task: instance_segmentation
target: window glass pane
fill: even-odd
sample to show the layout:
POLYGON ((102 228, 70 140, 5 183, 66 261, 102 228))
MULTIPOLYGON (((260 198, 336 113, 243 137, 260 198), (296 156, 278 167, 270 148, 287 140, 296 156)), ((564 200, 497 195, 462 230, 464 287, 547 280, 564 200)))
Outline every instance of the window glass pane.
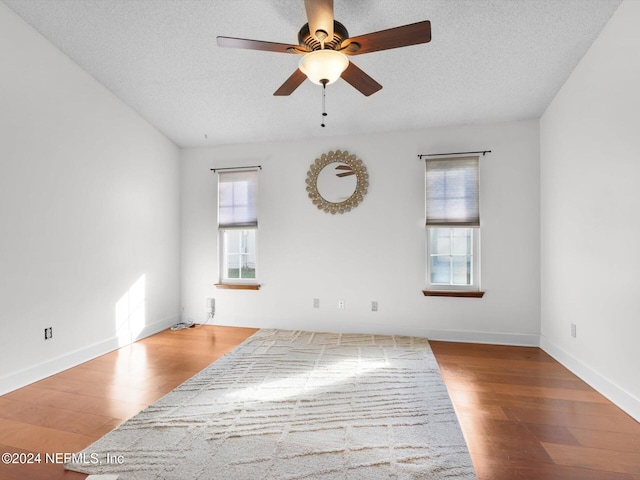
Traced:
POLYGON ((431 256, 430 259, 431 263, 430 267, 431 279, 431 283, 438 284, 450 284, 451 271, 450 260, 450 256, 431 256))
POLYGON ((472 244, 472 230, 467 228, 456 228, 452 230, 452 255, 470 255, 472 252, 471 248, 472 244))
POLYGON ((240 278, 240 255, 235 254, 226 255, 226 266, 225 268, 226 278, 240 278))
POLYGON ((434 227, 428 228, 429 274, 429 283, 437 285, 465 287, 474 285, 474 229, 470 228, 450 227, 439 228, 434 227))
POLYGON ((451 251, 451 237, 449 228, 431 228, 430 231, 430 253, 436 255, 449 255, 451 251))
POLYGON ((224 254, 236 254, 241 252, 241 238, 242 230, 226 230, 224 233, 225 238, 224 241, 224 254))
POLYGON ((255 254, 256 250, 256 230, 251 229, 251 230, 241 230, 242 238, 242 253, 255 254))
POLYGON ((228 279, 251 279, 256 278, 256 229, 230 229, 224 231, 223 242, 223 278, 228 279))
POLYGON ((452 257, 452 267, 453 275, 452 280, 454 285, 472 285, 471 268, 471 256, 460 256, 458 257, 452 257))
POLYGON ((242 262, 241 277, 244 278, 255 278, 255 255, 242 255, 243 260, 242 262))

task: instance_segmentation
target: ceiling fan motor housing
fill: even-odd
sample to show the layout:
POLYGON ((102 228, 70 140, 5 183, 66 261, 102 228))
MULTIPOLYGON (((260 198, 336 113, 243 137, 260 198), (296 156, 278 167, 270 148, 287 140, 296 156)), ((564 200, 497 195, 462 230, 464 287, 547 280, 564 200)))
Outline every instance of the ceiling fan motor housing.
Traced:
MULTIPOLYGON (((343 42, 349 38, 347 29, 339 22, 334 20, 334 31, 333 38, 329 40, 328 38, 324 40, 324 49, 340 50, 343 42)), ((321 43, 315 36, 311 34, 308 23, 306 23, 300 30, 298 34, 298 42, 300 46, 304 47, 310 51, 320 50, 322 47, 321 43)))

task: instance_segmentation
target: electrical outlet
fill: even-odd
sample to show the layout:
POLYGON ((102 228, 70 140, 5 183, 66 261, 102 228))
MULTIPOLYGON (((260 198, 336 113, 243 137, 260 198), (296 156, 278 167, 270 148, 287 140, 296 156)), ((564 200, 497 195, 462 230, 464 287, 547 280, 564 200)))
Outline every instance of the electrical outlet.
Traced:
POLYGON ((341 309, 345 309, 345 301, 343 300, 338 300, 338 309, 343 310, 341 309))
POLYGON ((574 338, 578 337, 577 336, 577 329, 576 324, 572 323, 571 324, 571 336, 574 338))
POLYGON ((317 309, 320 308, 320 300, 318 298, 314 298, 313 301, 313 308, 317 309))
POLYGON ((373 312, 377 312, 378 310, 378 302, 376 301, 372 301, 371 304, 371 311, 373 312))
POLYGON ((44 329, 44 339, 47 340, 52 338, 52 327, 48 327, 44 329))

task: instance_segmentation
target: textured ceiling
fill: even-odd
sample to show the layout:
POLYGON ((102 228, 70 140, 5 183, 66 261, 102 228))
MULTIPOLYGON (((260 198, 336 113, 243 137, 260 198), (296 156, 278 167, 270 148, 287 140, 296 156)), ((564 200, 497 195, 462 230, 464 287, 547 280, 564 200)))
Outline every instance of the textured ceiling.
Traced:
POLYGON ((303 0, 1 0, 89 73, 181 147, 296 139, 339 134, 356 134, 440 126, 539 118, 622 0, 334 0, 335 17, 353 36, 428 19, 432 24, 431 43, 352 57, 353 62, 384 86, 382 90, 367 98, 342 80, 327 88, 327 127, 321 128, 321 88, 306 81, 289 97, 273 97, 273 93, 296 68, 300 56, 216 47, 215 37, 221 35, 296 44, 297 32, 306 20, 303 0))

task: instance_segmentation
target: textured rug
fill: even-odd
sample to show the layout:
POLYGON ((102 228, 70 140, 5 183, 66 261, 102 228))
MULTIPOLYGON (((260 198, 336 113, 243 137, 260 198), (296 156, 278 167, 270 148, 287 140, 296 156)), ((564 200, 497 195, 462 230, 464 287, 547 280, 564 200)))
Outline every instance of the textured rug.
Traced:
POLYGON ((67 468, 89 474, 118 474, 120 480, 158 480, 215 479, 244 480, 307 479, 316 480, 441 479, 472 480, 476 478, 465 442, 436 362, 426 339, 410 337, 321 333, 262 329, 229 353, 140 413, 75 456, 67 468))

